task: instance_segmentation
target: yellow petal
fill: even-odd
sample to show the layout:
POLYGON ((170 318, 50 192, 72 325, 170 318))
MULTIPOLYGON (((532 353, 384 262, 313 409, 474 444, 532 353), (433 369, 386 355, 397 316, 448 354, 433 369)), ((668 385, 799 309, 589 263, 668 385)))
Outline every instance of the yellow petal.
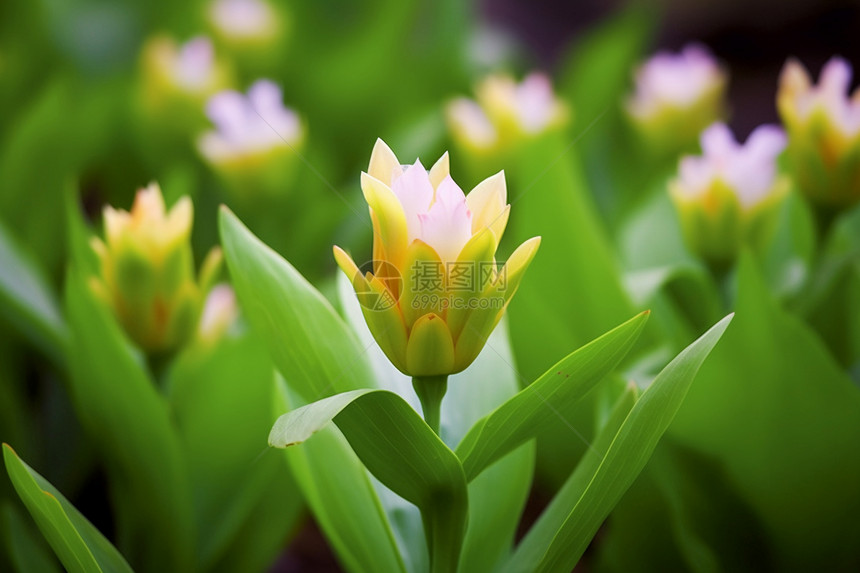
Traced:
POLYGON ((488 227, 492 229, 497 239, 500 240, 507 222, 509 206, 506 205, 507 195, 504 171, 500 172, 486 179, 477 185, 466 197, 467 206, 472 214, 472 232, 476 233, 481 229, 488 227))
POLYGON ((361 174, 361 186, 366 200, 378 222, 379 236, 385 253, 390 263, 399 268, 404 256, 407 245, 408 235, 406 218, 400 201, 390 188, 382 182, 366 173, 361 174))
POLYGON ((143 221, 150 221, 163 219, 165 215, 165 206, 163 196, 158 183, 152 182, 145 188, 138 190, 132 207, 131 214, 137 224, 143 221))
POLYGON ((189 196, 182 196, 171 209, 167 217, 167 228, 163 231, 168 242, 173 243, 180 240, 185 240, 190 234, 193 218, 193 206, 189 196))
POLYGON ((541 241, 541 237, 533 237, 522 244, 514 251, 506 263, 496 280, 495 288, 503 292, 506 300, 509 301, 515 293, 526 270, 533 259, 537 251, 541 241))
POLYGON ((457 259, 448 269, 448 284, 447 293, 450 304, 446 317, 446 321, 453 336, 456 341, 468 316, 476 306, 478 300, 486 287, 496 277, 495 261, 494 257, 497 247, 497 241, 491 229, 484 229, 472 237, 464 247, 457 259))
POLYGON ((398 176, 403 172, 399 161, 394 153, 386 143, 381 139, 377 139, 372 152, 368 169, 368 174, 389 186, 393 183, 394 175, 398 176))
POLYGON ((411 327, 421 316, 431 313, 444 317, 445 275, 445 266, 437 252, 425 242, 420 240, 416 240, 409 246, 404 260, 400 302, 400 307, 407 327, 411 327))
MULTIPOLYGON (((501 308, 491 307, 474 309, 469 315, 457 340, 455 351, 454 373, 462 371, 470 365, 480 353, 490 335, 502 317, 506 305, 502 303, 501 308)), ((486 299, 490 300, 502 300, 500 299, 486 299)))
POLYGON ((367 285, 363 274, 353 260, 344 250, 337 246, 333 246, 333 252, 336 262, 356 290, 367 285))
POLYGON ((450 174, 449 157, 447 150, 432 167, 429 172, 429 178, 434 189, 436 189, 443 179, 450 174))
POLYGON ((407 329, 398 305, 382 281, 373 276, 369 284, 371 296, 364 297, 364 302, 361 306, 363 315, 374 338, 390 361, 402 372, 407 373, 407 329))
POLYGON ((421 317, 415 324, 410 334, 407 346, 406 358, 408 374, 412 376, 425 376, 446 375, 454 372, 454 347, 451 335, 445 322, 442 318, 434 314, 429 314, 421 317))
POLYGON ((123 210, 117 210, 110 206, 106 206, 103 211, 103 215, 106 241, 108 245, 111 249, 115 249, 119 244, 122 236, 130 224, 131 218, 130 214, 123 210))

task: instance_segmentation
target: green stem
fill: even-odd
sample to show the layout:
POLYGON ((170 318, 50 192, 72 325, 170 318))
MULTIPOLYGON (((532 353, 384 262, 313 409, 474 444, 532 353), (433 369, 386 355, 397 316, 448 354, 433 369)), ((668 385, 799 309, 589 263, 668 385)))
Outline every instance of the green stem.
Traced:
POLYGON ((413 377, 413 386, 422 406, 423 413, 425 421, 436 434, 439 435, 440 417, 440 413, 442 400, 447 390, 447 375, 440 375, 436 376, 417 376, 413 377))

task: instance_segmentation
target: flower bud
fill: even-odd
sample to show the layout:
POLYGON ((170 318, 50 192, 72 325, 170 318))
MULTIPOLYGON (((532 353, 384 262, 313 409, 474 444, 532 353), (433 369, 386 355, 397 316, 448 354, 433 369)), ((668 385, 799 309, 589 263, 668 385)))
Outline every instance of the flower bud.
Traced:
POLYGON ((703 45, 687 45, 680 53, 675 54, 663 52, 658 53, 639 67, 635 74, 635 93, 627 100, 626 107, 630 120, 648 148, 660 153, 673 153, 692 146, 703 129, 725 115, 726 74, 703 45))
POLYGON ((849 62, 835 56, 823 67, 817 85, 813 85, 807 71, 797 60, 791 59, 785 64, 780 77, 777 99, 777 107, 788 134, 788 153, 791 167, 802 192, 819 205, 834 209, 846 208, 860 201, 860 89, 856 89, 849 97, 852 72, 849 62))
POLYGON ((256 75, 270 73, 277 64, 283 53, 288 21, 285 7, 280 3, 276 3, 266 0, 214 0, 208 6, 207 17, 215 38, 219 45, 223 45, 236 60, 238 67, 245 72, 256 75))
POLYGON ((234 291, 231 287, 225 284, 219 284, 212 288, 205 302, 198 327, 198 338, 205 342, 214 342, 221 338, 235 322, 238 316, 238 308, 234 291))
POLYGON ((204 37, 196 37, 179 46, 173 39, 163 36, 159 36, 147 41, 143 51, 143 98, 144 110, 149 118, 175 130, 192 130, 197 128, 205 121, 201 109, 211 95, 230 86, 232 82, 232 74, 227 66, 216 59, 214 48, 210 40, 204 37))
POLYGON ((220 250, 213 249, 203 266, 199 283, 195 281, 190 236, 193 215, 191 200, 184 196, 167 213, 160 188, 154 183, 138 191, 131 211, 117 210, 109 206, 104 209, 105 241, 94 238, 92 244, 101 262, 101 275, 97 285, 130 338, 145 351, 155 353, 169 351, 184 343, 196 326, 205 294, 220 265, 220 250))
POLYGON ((428 172, 419 161, 404 167, 384 142, 378 140, 372 154, 368 171, 362 174, 361 185, 370 210, 374 233, 372 265, 362 271, 345 252, 335 246, 335 258, 355 289, 371 332, 387 356, 400 371, 415 378, 454 374, 468 367, 480 352, 514 294, 525 271, 537 250, 540 238, 533 238, 520 245, 503 267, 496 264, 495 253, 508 219, 509 209, 504 174, 500 172, 482 182, 466 196, 449 174, 449 160, 446 152, 428 172))
POLYGON ((726 124, 717 123, 705 130, 701 136, 702 156, 686 156, 681 159, 678 176, 669 184, 669 192, 679 214, 683 234, 690 250, 713 265, 724 266, 732 262, 743 245, 760 247, 771 238, 778 208, 787 194, 789 187, 788 179, 777 174, 776 158, 786 146, 786 139, 782 130, 774 126, 764 125, 755 129, 744 145, 738 144, 726 124))
POLYGON ((242 196, 262 192, 274 194, 283 193, 294 172, 296 151, 303 143, 304 129, 299 116, 283 104, 281 89, 274 83, 268 80, 259 80, 251 86, 246 95, 233 91, 221 92, 212 97, 206 105, 206 113, 216 128, 204 134, 198 139, 197 146, 201 155, 225 181, 229 187, 242 196))
POLYGON ((509 75, 492 75, 484 79, 476 88, 476 100, 458 98, 448 104, 446 111, 449 128, 456 142, 475 155, 497 154, 507 150, 524 140, 560 126, 567 121, 569 114, 568 107, 555 97, 549 77, 541 73, 533 72, 520 83, 516 83, 509 75))

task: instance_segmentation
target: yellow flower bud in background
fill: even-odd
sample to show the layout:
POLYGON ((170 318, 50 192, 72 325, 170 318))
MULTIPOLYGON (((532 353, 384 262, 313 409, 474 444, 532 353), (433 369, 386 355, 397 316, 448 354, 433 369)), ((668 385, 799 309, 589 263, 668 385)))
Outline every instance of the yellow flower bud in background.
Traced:
POLYGON ((393 151, 379 139, 374 148, 367 173, 362 173, 361 186, 370 209, 374 232, 372 265, 363 270, 340 248, 334 247, 335 258, 355 289, 371 332, 386 355, 401 372, 414 377, 444 376, 462 371, 477 357, 514 294, 539 245, 540 238, 530 239, 518 247, 503 267, 496 264, 495 256, 497 247, 506 225, 510 208, 503 172, 489 177, 465 195, 449 175, 449 160, 446 152, 428 172, 419 161, 402 167, 393 151))
POLYGON ((297 113, 283 105, 281 88, 270 80, 258 80, 249 88, 247 95, 231 90, 216 94, 206 103, 206 112, 215 127, 198 138, 197 147, 200 154, 237 196, 246 197, 261 193, 273 195, 283 194, 288 188, 296 167, 296 153, 303 145, 305 129, 297 113))
POLYGON ((549 77, 542 73, 532 72, 520 84, 508 75, 491 75, 484 79, 475 89, 476 100, 458 98, 447 104, 446 115, 449 129, 455 141, 472 155, 480 156, 495 155, 508 151, 523 141, 564 125, 568 121, 570 113, 568 107, 555 96, 549 77))
POLYGON ((142 88, 141 92, 143 109, 149 121, 155 121, 165 129, 184 131, 198 129, 205 121, 202 111, 206 101, 214 94, 231 86, 233 82, 232 70, 224 63, 218 60, 211 42, 207 37, 196 37, 179 46, 171 37, 156 36, 147 41, 142 52, 142 88))
POLYGON ((678 212, 685 241, 692 252, 718 268, 724 268, 734 261, 742 246, 762 247, 771 237, 776 219, 777 210, 790 189, 788 179, 777 172, 776 158, 785 147, 785 134, 778 127, 765 125, 754 130, 744 145, 738 144, 726 124, 718 123, 705 130, 701 135, 702 156, 686 156, 681 159, 678 176, 670 182, 669 191, 678 212))
POLYGON ((265 73, 275 67, 281 55, 288 25, 288 20, 285 6, 265 0, 213 0, 207 7, 206 17, 212 30, 215 39, 219 46, 223 46, 236 58, 238 66, 243 72, 252 74, 265 73))
POLYGON ((694 146, 701 131, 726 115, 725 99, 727 83, 727 75, 707 49, 692 43, 676 54, 662 52, 658 53, 641 65, 635 72, 635 91, 625 104, 627 115, 647 150, 655 154, 672 154, 694 146))
POLYGON ((220 267, 221 254, 218 248, 212 250, 203 265, 199 282, 195 279, 190 239, 193 211, 190 199, 184 196, 167 212, 159 185, 154 183, 138 191, 130 211, 118 210, 108 206, 104 209, 105 241, 95 238, 91 242, 101 262, 101 275, 95 282, 98 290, 110 305, 119 321, 131 339, 145 351, 155 354, 172 350, 184 343, 195 330, 206 294, 220 267))
POLYGON ((812 84, 809 74, 800 62, 791 58, 782 69, 777 97, 777 107, 788 134, 788 154, 790 165, 802 192, 819 206, 834 209, 846 208, 860 201, 860 89, 856 89, 849 98, 852 71, 848 62, 840 58, 833 58, 823 67, 817 85, 812 84))

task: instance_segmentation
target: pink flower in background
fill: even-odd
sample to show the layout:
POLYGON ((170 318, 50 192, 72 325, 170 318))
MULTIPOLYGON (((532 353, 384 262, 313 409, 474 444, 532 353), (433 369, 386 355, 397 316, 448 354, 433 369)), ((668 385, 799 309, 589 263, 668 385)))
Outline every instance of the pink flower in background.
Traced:
POLYGON ((725 82, 725 75, 716 61, 707 49, 701 45, 694 44, 684 47, 680 53, 659 52, 641 66, 635 73, 635 93, 628 103, 628 109, 633 116, 640 118, 648 118, 660 113, 665 107, 678 108, 690 108, 714 90, 720 90, 725 82))
POLYGON ((235 40, 262 40, 269 39, 278 32, 278 20, 277 15, 270 4, 263 0, 215 0, 211 5, 209 11, 209 18, 216 31, 225 37, 235 40))
POLYGON ((786 136, 781 128, 771 125, 762 125, 755 129, 744 144, 737 142, 728 127, 722 123, 716 123, 704 131, 701 137, 702 156, 686 156, 681 159, 679 173, 675 188, 685 197, 696 198, 705 196, 716 181, 720 181, 733 191, 743 208, 751 208, 767 198, 775 183, 777 175, 776 158, 786 148, 786 136))
POLYGON ((303 134, 302 124, 297 114, 283 105, 281 89, 271 80, 259 80, 248 90, 247 95, 231 90, 215 94, 206 105, 206 113, 215 126, 214 130, 203 135, 197 143, 203 156, 212 162, 243 158, 249 156, 261 154, 276 148, 289 147, 299 143, 303 134))
POLYGON ((518 84, 512 77, 505 75, 490 75, 476 87, 476 100, 457 98, 448 104, 447 115, 450 127, 455 136, 474 147, 486 148, 515 141, 518 137, 536 135, 564 121, 567 116, 567 107, 555 96, 550 79, 547 75, 539 72, 533 72, 518 84))
POLYGON ((795 116, 798 121, 807 120, 817 110, 825 113, 834 127, 849 137, 860 133, 860 87, 850 96, 852 73, 851 65, 845 60, 839 57, 832 57, 822 69, 817 86, 813 84, 807 71, 797 59, 789 59, 783 69, 780 79, 779 105, 785 116, 795 116))

